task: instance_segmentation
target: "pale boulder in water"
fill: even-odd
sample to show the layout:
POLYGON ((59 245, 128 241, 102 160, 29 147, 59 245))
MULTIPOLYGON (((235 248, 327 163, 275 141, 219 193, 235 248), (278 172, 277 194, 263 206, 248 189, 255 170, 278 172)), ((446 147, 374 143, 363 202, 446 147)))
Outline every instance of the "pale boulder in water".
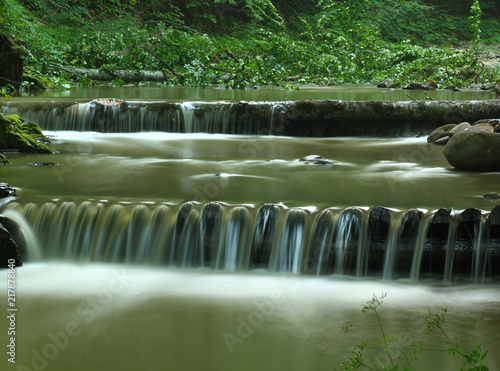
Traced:
POLYGON ((449 163, 457 169, 462 170, 484 171, 489 172, 496 171, 500 171, 500 134, 488 131, 484 128, 483 131, 468 130, 455 134, 446 145, 443 152, 449 163))

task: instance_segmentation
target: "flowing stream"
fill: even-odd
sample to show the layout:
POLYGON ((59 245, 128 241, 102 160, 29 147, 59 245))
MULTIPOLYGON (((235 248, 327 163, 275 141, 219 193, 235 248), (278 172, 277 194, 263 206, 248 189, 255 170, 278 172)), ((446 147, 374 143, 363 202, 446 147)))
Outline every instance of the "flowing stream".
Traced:
MULTIPOLYGON (((355 331, 377 339, 381 338, 374 313, 361 313, 363 303, 384 292, 389 293, 380 311, 386 334, 398 335, 401 346, 409 347, 415 338, 424 338, 426 348, 439 349, 448 347, 439 333, 424 335, 426 313, 449 307, 446 328, 450 336, 468 336, 477 344, 474 328, 465 326, 470 315, 483 315, 480 332, 489 370, 500 370, 500 289, 500 201, 482 195, 499 191, 499 173, 473 173, 454 171, 443 156, 441 147, 427 144, 426 139, 368 131, 361 136, 313 138, 275 135, 288 100, 304 99, 405 99, 419 93, 349 86, 338 88, 308 88, 297 91, 196 89, 147 87, 93 88, 13 98, 3 104, 5 113, 17 113, 40 124, 58 152, 52 155, 7 153, 12 165, 0 167, 1 180, 17 188, 19 198, 1 204, 0 214, 8 219, 26 264, 16 269, 16 365, 0 360, 10 370, 292 370, 334 370, 360 339, 352 333, 340 334, 344 322, 352 322, 355 331), (267 111, 259 120, 252 112, 267 111), (104 106, 91 102, 106 97, 104 106)), ((416 366, 423 370, 457 370, 464 361, 440 352, 423 352, 416 366)), ((436 99, 494 98, 484 92, 431 92, 436 99)), ((1 271, 0 279, 7 283, 7 271, 1 271)), ((6 291, 1 293, 0 300, 7 304, 6 291)), ((6 317, 0 327, 9 328, 6 317)))

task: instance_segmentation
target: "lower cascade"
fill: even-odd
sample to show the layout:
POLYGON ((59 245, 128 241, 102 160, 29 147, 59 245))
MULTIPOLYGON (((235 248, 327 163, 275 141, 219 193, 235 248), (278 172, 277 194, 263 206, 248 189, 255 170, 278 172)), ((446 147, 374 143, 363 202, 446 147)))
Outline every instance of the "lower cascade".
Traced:
POLYGON ((144 204, 58 201, 38 204, 11 203, 4 212, 4 216, 15 221, 21 233, 12 233, 16 237, 22 253, 29 260, 64 260, 161 265, 192 269, 199 268, 229 271, 265 271, 291 274, 326 275, 390 279, 425 280, 448 282, 492 283, 500 281, 500 206, 488 211, 476 209, 454 210, 447 209, 429 210, 414 209, 400 210, 378 207, 355 207, 318 209, 311 207, 299 207, 289 208, 281 204, 266 203, 257 207, 249 205, 231 205, 221 202, 170 204, 144 204))

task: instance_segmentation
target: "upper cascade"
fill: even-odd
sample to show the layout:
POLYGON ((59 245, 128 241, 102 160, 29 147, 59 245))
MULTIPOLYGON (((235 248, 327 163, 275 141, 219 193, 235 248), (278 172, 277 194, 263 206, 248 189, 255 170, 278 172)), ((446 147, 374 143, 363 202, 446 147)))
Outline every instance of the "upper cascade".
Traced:
POLYGON ((43 130, 51 130, 94 131, 108 133, 120 133, 152 131, 183 133, 208 133, 252 135, 305 136, 315 137, 348 136, 400 137, 413 137, 425 134, 444 124, 457 123, 464 121, 474 122, 485 117, 500 117, 500 106, 497 100, 469 101, 411 101, 352 101, 330 100, 309 100, 274 102, 184 102, 154 101, 130 101, 108 98, 83 103, 63 101, 10 101, 3 107, 7 113, 18 114, 28 120, 38 123, 43 130))

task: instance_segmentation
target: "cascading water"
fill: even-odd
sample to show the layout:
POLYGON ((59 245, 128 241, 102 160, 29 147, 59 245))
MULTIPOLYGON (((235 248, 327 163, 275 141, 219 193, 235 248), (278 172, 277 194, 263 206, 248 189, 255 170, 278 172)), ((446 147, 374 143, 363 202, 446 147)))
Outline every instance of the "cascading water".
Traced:
MULTIPOLYGON (((44 130, 53 130, 55 155, 9 154, 12 165, 1 167, 2 179, 18 189, 18 200, 0 200, 0 221, 18 243, 25 266, 16 270, 19 289, 18 356, 15 368, 29 370, 196 370, 219 371, 242 370, 328 370, 348 354, 353 340, 338 334, 346 320, 374 339, 380 327, 360 311, 361 305, 375 293, 389 292, 380 315, 387 333, 413 336, 423 329, 421 315, 445 306, 453 308, 445 324, 455 335, 474 336, 464 325, 470 315, 483 315, 487 321, 480 334, 486 348, 498 349, 498 284, 500 280, 500 209, 498 201, 481 196, 497 189, 499 175, 452 172, 442 155, 441 147, 428 145, 424 138, 407 138, 434 128, 439 115, 421 125, 407 120, 405 115, 391 119, 380 113, 392 110, 393 102, 373 103, 369 118, 355 121, 356 117, 343 115, 351 106, 333 93, 330 100, 311 102, 305 94, 302 101, 244 102, 233 96, 233 101, 201 102, 198 94, 187 97, 193 101, 162 101, 162 96, 129 95, 137 100, 104 99, 40 102, 39 98, 13 99, 2 105, 5 113, 17 113, 40 124, 44 130), (312 154, 323 156, 322 161, 298 161, 312 154), (46 161, 60 166, 41 166, 46 161)), ((421 356, 417 369, 452 371, 463 365, 435 352, 421 356)), ((497 353, 489 351, 486 364, 491 371, 500 363, 497 353)), ((419 115, 435 102, 411 102, 419 115)), ((440 341, 434 336, 430 348, 440 341)))
MULTIPOLYGON (((382 208, 364 209, 360 208, 328 209, 311 212, 298 208, 289 209, 275 204, 264 204, 258 209, 248 206, 234 206, 213 202, 204 204, 189 202, 181 205, 111 204, 84 202, 53 202, 40 205, 34 204, 22 205, 14 203, 9 206, 9 213, 15 212, 25 217, 41 244, 45 259, 67 259, 79 261, 121 262, 139 264, 162 264, 187 268, 210 267, 217 270, 233 271, 264 270, 284 273, 326 275, 330 274, 360 277, 377 277, 385 279, 403 278, 418 281, 421 274, 426 278, 428 267, 433 267, 432 256, 424 253, 439 247, 441 242, 428 232, 433 220, 440 211, 427 212, 422 219, 416 210, 401 211, 382 208), (388 225, 380 250, 380 231, 375 220, 382 213, 388 225)), ((473 227, 469 243, 457 239, 459 216, 471 213, 467 211, 453 211, 446 226, 439 227, 448 230, 447 247, 443 261, 444 281, 458 280, 478 283, 497 282, 500 277, 500 252, 491 244, 485 245, 486 237, 498 244, 498 235, 489 236, 490 213, 482 212, 479 225, 473 227), (471 260, 470 264, 463 265, 463 260, 471 260)))

